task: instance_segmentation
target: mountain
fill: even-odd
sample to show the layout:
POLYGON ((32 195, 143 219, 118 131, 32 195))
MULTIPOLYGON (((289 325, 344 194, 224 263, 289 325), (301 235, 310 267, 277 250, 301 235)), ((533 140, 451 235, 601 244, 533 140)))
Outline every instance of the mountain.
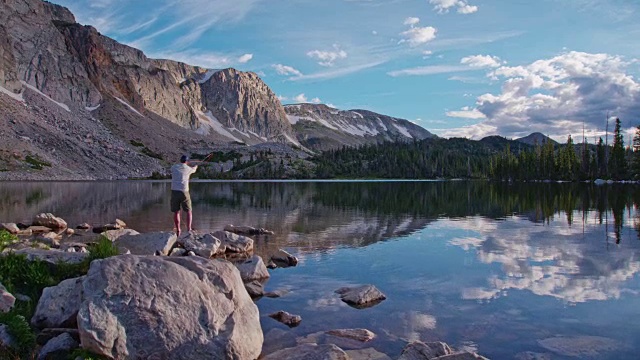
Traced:
POLYGON ((537 132, 535 132, 525 137, 519 138, 514 140, 516 141, 530 145, 542 145, 548 142, 550 142, 554 144, 554 145, 558 143, 557 142, 541 133, 537 132))
MULTIPOLYGON (((77 24, 74 16, 67 8, 39 0, 3 0, 0 9, 0 179, 105 179, 149 176, 152 172, 161 171, 183 153, 237 150, 267 145, 263 150, 290 148, 319 150, 375 142, 432 138, 431 133, 410 122, 362 110, 341 111, 322 105, 283 106, 273 92, 257 74, 230 69, 208 69, 170 60, 148 58, 142 51, 120 43, 99 33, 94 27, 77 24)), ((300 150, 294 157, 303 158, 308 156, 300 150)), ((291 151, 283 150, 289 160, 291 151)))
POLYGON ((407 120, 392 117, 365 110, 353 110, 343 111, 321 104, 296 104, 294 105, 286 105, 285 108, 289 121, 292 125, 298 141, 307 148, 315 150, 326 150, 341 147, 383 142, 384 141, 410 141, 436 137, 434 134, 407 120))

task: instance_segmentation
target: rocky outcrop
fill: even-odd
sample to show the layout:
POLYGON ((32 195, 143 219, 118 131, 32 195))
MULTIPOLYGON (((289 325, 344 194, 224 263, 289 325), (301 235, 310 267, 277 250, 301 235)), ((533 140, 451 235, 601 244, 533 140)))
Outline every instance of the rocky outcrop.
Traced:
POLYGON ((221 248, 225 249, 225 252, 230 253, 236 253, 245 254, 249 253, 253 251, 253 240, 250 238, 232 233, 224 231, 217 231, 211 234, 222 241, 221 248))
POLYGON ((82 286, 83 277, 68 279, 63 281, 56 286, 45 288, 37 305, 36 310, 30 322, 34 327, 42 329, 47 328, 75 328, 77 324, 76 318, 83 299, 82 286))
POLYGON ((369 307, 377 304, 386 299, 386 296, 373 285, 363 285, 363 286, 348 288, 350 287, 344 287, 337 290, 335 292, 340 295, 342 301, 346 302, 348 304, 357 307, 369 307))
POLYGON ((82 347, 97 354, 116 359, 135 357, 174 359, 218 358, 255 359, 260 355, 263 339, 257 308, 244 289, 238 270, 227 261, 205 259, 198 257, 163 257, 124 255, 93 262, 83 284, 84 298, 78 316, 78 323, 82 347))
POLYGON ((356 146, 387 141, 412 141, 435 137, 435 135, 408 120, 396 118, 364 110, 340 110, 321 104, 297 104, 285 106, 285 110, 296 134, 297 138, 303 146, 313 150, 325 150, 339 148, 343 146, 356 146))
POLYGON ((121 253, 128 253, 135 255, 153 255, 157 252, 165 256, 169 254, 173 246, 177 240, 177 236, 172 232, 156 232, 133 235, 127 235, 119 236, 114 242, 115 245, 121 253))
POLYGON ((191 251, 197 255, 206 258, 210 258, 219 252, 225 250, 221 248, 222 242, 217 238, 210 234, 199 235, 197 234, 189 234, 189 235, 182 237, 178 240, 178 244, 184 248, 187 252, 191 251))
POLYGON ((37 215, 34 219, 32 224, 36 226, 42 226, 47 227, 53 229, 66 229, 67 225, 66 221, 58 217, 57 217, 50 213, 42 213, 37 215))
POLYGON ((236 264, 241 276, 242 280, 246 282, 257 280, 263 280, 271 277, 261 257, 256 255, 255 255, 250 258, 242 262, 236 264))

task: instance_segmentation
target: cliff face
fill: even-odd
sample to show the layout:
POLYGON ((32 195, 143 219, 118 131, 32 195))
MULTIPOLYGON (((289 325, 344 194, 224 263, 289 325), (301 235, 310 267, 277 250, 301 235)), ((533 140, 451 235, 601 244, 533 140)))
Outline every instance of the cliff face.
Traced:
POLYGON ((353 110, 343 111, 320 104, 299 104, 295 105, 287 105, 285 109, 299 141, 303 146, 316 150, 325 150, 337 148, 344 146, 351 146, 388 141, 409 141, 435 137, 432 133, 409 121, 388 116, 365 110, 353 110))
POLYGON ((102 103, 105 96, 118 98, 142 114, 151 112, 185 128, 196 130, 204 128, 200 135, 213 135, 210 130, 217 127, 210 123, 212 117, 233 132, 221 131, 227 141, 240 141, 250 143, 270 141, 290 142, 294 137, 283 108, 275 95, 257 75, 229 69, 218 72, 169 60, 156 60, 147 58, 142 51, 122 44, 99 33, 94 27, 76 24, 74 16, 66 8, 38 0, 4 0, 0 13, 0 85, 15 93, 21 93, 24 81, 56 101, 71 106, 94 108, 102 103), (212 116, 203 116, 209 112, 212 116))

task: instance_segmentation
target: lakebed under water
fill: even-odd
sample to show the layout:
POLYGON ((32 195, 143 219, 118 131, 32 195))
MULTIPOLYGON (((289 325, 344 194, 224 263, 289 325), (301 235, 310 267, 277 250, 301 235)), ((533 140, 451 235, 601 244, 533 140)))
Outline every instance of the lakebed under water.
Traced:
MULTIPOLYGON (((194 208, 194 228, 201 233, 221 229, 227 224, 260 227, 275 231, 275 235, 256 237, 256 254, 267 258, 281 247, 301 259, 297 267, 274 269, 264 289, 286 291, 284 297, 257 299, 263 330, 268 340, 277 336, 282 345, 304 337, 318 340, 317 332, 340 328, 366 328, 377 334, 377 338, 363 346, 346 341, 341 347, 372 347, 396 359, 408 340, 440 341, 496 359, 525 358, 536 354, 550 358, 636 359, 640 350, 640 237, 638 231, 640 224, 640 185, 542 184, 510 184, 475 181, 422 182, 415 181, 277 182, 197 182, 190 184, 194 208), (386 301, 368 309, 355 309, 341 302, 334 292, 338 287, 372 283, 387 295, 386 301), (290 329, 266 316, 281 309, 303 317, 299 327, 290 329)), ((0 182, 0 222, 30 221, 38 212, 50 212, 65 219, 71 226, 85 222, 96 225, 112 222, 117 216, 139 232, 172 231, 168 182, 125 181, 115 182, 0 182)))

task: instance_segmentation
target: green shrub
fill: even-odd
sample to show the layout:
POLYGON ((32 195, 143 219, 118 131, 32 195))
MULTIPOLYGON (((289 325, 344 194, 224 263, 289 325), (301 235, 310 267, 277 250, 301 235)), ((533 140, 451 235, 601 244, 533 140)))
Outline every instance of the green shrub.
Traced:
POLYGON ((146 155, 150 157, 155 158, 160 160, 164 160, 162 154, 154 152, 146 146, 142 148, 141 152, 146 155))
POLYGON ((17 354, 13 354, 16 356, 27 356, 35 346, 36 342, 36 337, 30 327, 29 323, 23 315, 16 314, 13 310, 7 313, 0 313, 0 323, 4 324, 8 327, 8 331, 16 342, 17 348, 17 354))
POLYGON ((88 249, 90 254, 89 258, 89 262, 98 259, 102 259, 118 255, 118 250, 114 243, 106 237, 101 235, 98 240, 95 244, 91 244, 88 249))
POLYGON ((80 358, 84 360, 108 360, 108 358, 93 353, 88 350, 80 348, 74 350, 71 354, 70 359, 75 359, 79 357, 80 358))
POLYGON ((17 241, 18 241, 18 237, 12 234, 5 230, 0 230, 0 252, 6 248, 9 245, 17 241))
POLYGON ((25 160, 33 169, 42 170, 44 166, 51 167, 51 163, 45 161, 36 156, 26 155, 25 160))

